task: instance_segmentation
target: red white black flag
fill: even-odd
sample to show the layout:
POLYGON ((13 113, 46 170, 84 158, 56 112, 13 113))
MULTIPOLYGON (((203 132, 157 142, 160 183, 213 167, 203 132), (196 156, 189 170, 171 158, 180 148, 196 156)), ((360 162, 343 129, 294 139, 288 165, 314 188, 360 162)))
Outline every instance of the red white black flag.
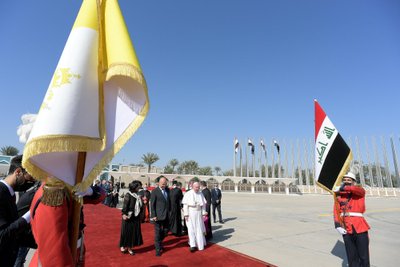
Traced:
POLYGON ((234 146, 235 153, 237 153, 239 150, 239 143, 238 139, 235 139, 234 146))
POLYGON ((327 116, 316 100, 314 100, 315 106, 315 178, 317 185, 331 192, 334 187, 340 183, 341 179, 346 172, 353 157, 350 149, 333 124, 327 116))
POLYGON ((253 155, 255 151, 255 147, 251 139, 248 138, 248 146, 251 146, 251 152, 253 155))

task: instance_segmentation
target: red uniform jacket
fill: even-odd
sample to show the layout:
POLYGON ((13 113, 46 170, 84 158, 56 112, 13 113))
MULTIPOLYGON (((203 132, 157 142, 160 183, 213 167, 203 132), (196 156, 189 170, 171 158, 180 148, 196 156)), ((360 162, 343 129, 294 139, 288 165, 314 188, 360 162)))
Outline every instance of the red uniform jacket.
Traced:
POLYGON ((342 216, 344 214, 352 212, 364 214, 365 210, 365 191, 362 187, 356 186, 345 186, 343 191, 337 192, 337 200, 334 204, 334 215, 335 227, 342 227, 346 229, 347 233, 352 234, 353 232, 353 226, 356 232, 357 233, 367 232, 370 227, 364 217, 352 216, 342 216), (344 225, 342 225, 339 216, 342 218, 344 225))
MULTIPOLYGON (((31 207, 30 209, 32 218, 31 221, 32 231, 38 247, 31 261, 29 266, 38 266, 39 260, 42 267, 55 266, 73 267, 75 264, 72 259, 69 244, 69 238, 68 225, 72 209, 70 200, 69 202, 65 197, 63 204, 60 206, 55 207, 42 204, 43 203, 37 202, 43 193, 43 185, 38 190, 33 198, 31 207), (36 203, 39 203, 36 208, 36 203)), ((89 197, 84 197, 84 204, 96 204, 101 202, 105 197, 105 192, 101 188, 101 191, 96 192, 97 196, 89 197)))

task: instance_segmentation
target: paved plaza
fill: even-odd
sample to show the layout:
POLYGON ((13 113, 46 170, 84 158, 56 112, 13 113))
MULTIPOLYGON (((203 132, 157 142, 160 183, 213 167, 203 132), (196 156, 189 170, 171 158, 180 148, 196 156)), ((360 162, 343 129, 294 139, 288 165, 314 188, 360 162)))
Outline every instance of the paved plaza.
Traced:
MULTIPOLYGON (((213 241, 219 245, 242 253, 281 267, 300 266, 321 266, 328 267, 347 266, 344 245, 341 237, 334 228, 332 210, 333 197, 329 195, 288 195, 257 193, 259 194, 224 192, 222 202, 222 212, 225 220, 224 224, 213 224, 214 237, 213 241)), ((370 244, 371 266, 393 267, 398 266, 398 259, 400 244, 400 198, 376 197, 368 197, 366 201, 367 209, 365 216, 372 229, 370 231, 370 244)), ((27 262, 33 254, 31 250, 27 262)))
MULTIPOLYGON (((275 265, 284 267, 293 266, 347 266, 347 262, 342 238, 334 228, 332 210, 334 198, 330 195, 292 195, 237 193, 223 193, 222 210, 226 221, 223 225, 218 223, 214 225, 214 242, 225 247, 262 260, 275 265)), ((367 211, 365 216, 371 227, 370 234, 370 250, 371 266, 393 267, 399 266, 398 259, 400 244, 400 198, 367 197, 366 201, 367 211)))

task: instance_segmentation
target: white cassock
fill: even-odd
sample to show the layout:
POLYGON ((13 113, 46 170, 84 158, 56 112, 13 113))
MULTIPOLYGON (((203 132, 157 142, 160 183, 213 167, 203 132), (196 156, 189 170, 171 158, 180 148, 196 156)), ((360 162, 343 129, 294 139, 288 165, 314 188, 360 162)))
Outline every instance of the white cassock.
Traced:
POLYGON ((206 200, 201 192, 196 193, 194 190, 189 190, 191 191, 186 192, 183 198, 182 202, 183 206, 184 216, 188 216, 188 221, 186 221, 187 226, 188 230, 189 242, 190 247, 196 247, 200 250, 203 250, 206 243, 205 235, 206 231, 203 219, 203 215, 207 214, 206 209, 206 200))

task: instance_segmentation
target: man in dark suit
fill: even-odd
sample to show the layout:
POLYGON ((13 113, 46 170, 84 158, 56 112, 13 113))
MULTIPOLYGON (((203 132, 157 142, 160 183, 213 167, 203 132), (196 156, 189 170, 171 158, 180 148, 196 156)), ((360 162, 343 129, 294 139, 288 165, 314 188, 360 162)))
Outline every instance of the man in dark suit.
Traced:
POLYGON ((155 228, 155 242, 156 256, 161 256, 161 251, 163 250, 162 241, 168 233, 169 229, 168 230, 169 224, 169 211, 170 207, 169 194, 169 190, 167 186, 167 181, 165 177, 161 177, 159 180, 159 186, 152 190, 151 194, 150 203, 150 221, 154 222, 155 228))
POLYGON ((205 181, 201 181, 200 183, 202 191, 201 191, 205 198, 207 202, 206 207, 206 211, 208 215, 208 218, 206 226, 206 240, 208 240, 212 238, 213 237, 212 233, 211 222, 210 213, 211 215, 211 193, 207 186, 207 184, 205 181))
POLYGON ((181 203, 183 196, 182 190, 178 187, 178 183, 177 181, 173 181, 173 187, 170 191, 170 203, 171 207, 170 208, 169 217, 170 229, 173 235, 177 236, 181 236, 182 234, 182 224, 181 207, 181 203))
POLYGON ((12 158, 9 170, 8 175, 5 179, 0 181, 0 260, 1 266, 7 267, 9 266, 13 266, 16 258, 19 246, 26 246, 23 241, 25 240, 24 233, 29 228, 30 216, 30 211, 26 212, 21 218, 18 215, 16 203, 15 191, 24 191, 33 185, 34 180, 30 174, 28 174, 22 166, 22 155, 12 158))
POLYGON ((213 215, 214 223, 216 223, 216 218, 215 211, 217 208, 218 212, 219 222, 222 223, 223 223, 221 209, 221 202, 222 194, 220 188, 219 190, 217 183, 216 185, 215 183, 214 188, 211 192, 212 203, 213 211, 213 215))

